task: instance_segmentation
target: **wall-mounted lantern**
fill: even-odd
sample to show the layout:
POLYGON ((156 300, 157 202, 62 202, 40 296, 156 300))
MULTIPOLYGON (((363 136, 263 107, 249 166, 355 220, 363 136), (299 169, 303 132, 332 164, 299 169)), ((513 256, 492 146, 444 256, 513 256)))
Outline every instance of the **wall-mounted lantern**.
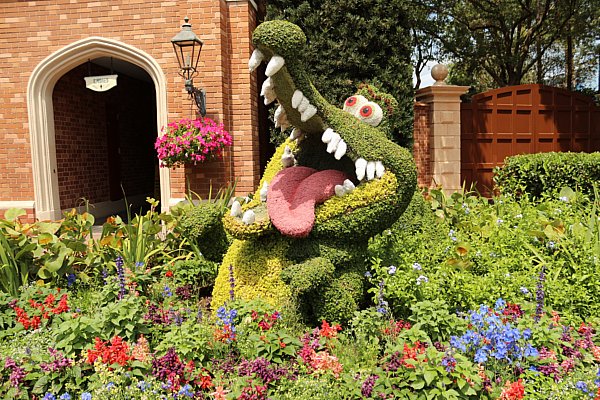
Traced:
POLYGON ((196 88, 193 84, 193 78, 197 73, 197 68, 203 43, 192 30, 189 22, 189 18, 185 16, 181 31, 174 37, 171 40, 177 59, 179 66, 179 73, 185 80, 185 87, 187 92, 194 100, 200 114, 204 117, 206 114, 206 93, 204 89, 200 88, 196 88))

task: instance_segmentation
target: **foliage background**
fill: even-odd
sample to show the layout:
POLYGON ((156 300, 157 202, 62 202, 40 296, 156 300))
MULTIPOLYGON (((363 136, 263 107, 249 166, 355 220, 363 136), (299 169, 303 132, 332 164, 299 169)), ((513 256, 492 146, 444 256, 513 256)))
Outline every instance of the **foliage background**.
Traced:
POLYGON ((284 19, 299 25, 307 35, 308 45, 304 60, 314 85, 329 102, 340 107, 346 98, 355 92, 361 82, 370 82, 391 94, 399 101, 401 113, 400 121, 394 132, 395 141, 406 148, 412 145, 413 117, 413 99, 411 53, 412 49, 407 12, 407 4, 403 1, 394 1, 384 2, 376 0, 347 1, 343 0, 322 1, 318 0, 269 0, 267 6, 266 20, 284 19))

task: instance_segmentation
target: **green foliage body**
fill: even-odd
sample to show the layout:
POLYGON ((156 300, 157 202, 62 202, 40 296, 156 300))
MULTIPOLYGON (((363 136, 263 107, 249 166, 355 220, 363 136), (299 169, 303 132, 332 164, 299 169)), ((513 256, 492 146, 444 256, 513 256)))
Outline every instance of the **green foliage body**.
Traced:
MULTIPOLYGON (((243 210, 253 210, 256 216, 255 222, 246 226, 240 217, 224 216, 224 225, 229 234, 236 239, 223 260, 213 293, 213 302, 218 305, 228 301, 232 283, 235 287, 235 294, 245 300, 260 297, 279 308, 285 306, 297 310, 309 321, 325 319, 340 322, 349 320, 353 312, 365 302, 364 255, 369 238, 392 224, 408 206, 414 192, 416 177, 414 162, 410 153, 387 138, 390 126, 384 123, 380 129, 361 121, 356 117, 328 103, 312 84, 300 60, 306 48, 306 36, 298 26, 284 21, 268 21, 258 26, 253 35, 254 44, 267 59, 280 54, 285 60, 285 66, 271 77, 278 100, 285 109, 288 121, 306 135, 298 144, 289 140, 280 146, 267 166, 259 187, 271 181, 283 168, 280 160, 286 146, 294 149, 297 164, 320 170, 337 169, 356 179, 354 159, 381 160, 387 171, 380 178, 358 185, 353 192, 341 197, 334 196, 315 208, 315 223, 307 238, 294 238, 281 235, 271 224, 265 204, 261 204, 259 190, 251 202, 244 205, 243 210), (327 153, 321 137, 326 128, 331 128, 341 136, 347 145, 348 151, 339 161, 327 153), (294 91, 299 89, 318 112, 310 119, 302 121, 300 113, 290 104, 294 91), (230 277, 230 265, 233 271, 230 277)), ((360 93, 381 105, 385 115, 393 117, 394 99, 369 86, 363 86, 360 93)))

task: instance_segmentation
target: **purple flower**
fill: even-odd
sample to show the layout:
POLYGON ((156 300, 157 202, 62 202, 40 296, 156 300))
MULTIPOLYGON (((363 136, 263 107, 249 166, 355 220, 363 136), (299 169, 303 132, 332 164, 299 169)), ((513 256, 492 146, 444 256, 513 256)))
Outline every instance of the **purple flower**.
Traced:
POLYGON ((381 314, 385 315, 389 313, 388 304, 388 302, 384 300, 383 290, 384 288, 384 281, 380 281, 379 285, 379 289, 377 307, 377 312, 381 313, 381 314))
POLYGON ((543 286, 545 278, 545 267, 543 264, 539 276, 537 285, 536 296, 536 302, 537 304, 536 309, 536 313, 534 319, 538 323, 543 314, 544 300, 544 288, 543 286))
POLYGON ((445 368, 446 371, 450 373, 454 371, 456 366, 456 360, 452 355, 451 353, 447 353, 442 359, 441 363, 445 368))
POLYGON ((234 301, 235 299, 235 282, 233 265, 231 263, 229 266, 229 274, 230 292, 229 290, 230 297, 230 301, 234 301))
POLYGON ((117 274, 119 283, 119 291, 118 298, 120 301, 124 297, 126 293, 125 286, 125 281, 124 270, 123 265, 124 265, 122 257, 118 256, 115 261, 117 274))
POLYGON ((19 388, 25 377, 26 373, 24 369, 17 365, 15 361, 12 358, 8 357, 5 360, 5 369, 11 370, 10 377, 9 375, 9 380, 13 387, 19 388))
POLYGON ((374 386, 379 377, 378 375, 370 375, 363 383, 361 387, 361 394, 366 398, 367 398, 371 397, 374 386))

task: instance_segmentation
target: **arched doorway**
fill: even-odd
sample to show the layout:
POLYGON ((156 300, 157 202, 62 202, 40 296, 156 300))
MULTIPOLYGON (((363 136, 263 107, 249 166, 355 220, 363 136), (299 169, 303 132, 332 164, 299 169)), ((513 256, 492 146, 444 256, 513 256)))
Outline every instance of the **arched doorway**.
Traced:
POLYGON ((125 215, 126 206, 124 195, 133 213, 148 208, 147 197, 156 197, 155 184, 158 180, 158 163, 153 146, 157 136, 155 88, 149 75, 142 69, 131 63, 110 57, 94 59, 74 68, 61 77, 55 85, 52 97, 53 105, 58 184, 61 210, 82 206, 83 198, 93 206, 90 210, 98 222, 103 222, 103 217, 118 214, 125 215), (91 76, 101 76, 117 75, 117 86, 105 91, 96 91, 86 88, 84 78, 91 76))
MULTIPOLYGON (((56 142, 56 131, 53 98, 53 93, 58 81, 72 70, 90 60, 112 57, 140 68, 148 75, 154 88, 156 115, 155 127, 157 133, 166 123, 167 116, 166 103, 166 84, 164 76, 157 62, 145 52, 118 41, 99 37, 91 37, 76 42, 54 53, 45 59, 35 68, 29 81, 27 96, 31 142, 36 218, 41 219, 59 219, 62 214, 56 142)), ((170 201, 170 175, 168 169, 160 168, 160 198, 163 210, 167 211, 170 201)))

